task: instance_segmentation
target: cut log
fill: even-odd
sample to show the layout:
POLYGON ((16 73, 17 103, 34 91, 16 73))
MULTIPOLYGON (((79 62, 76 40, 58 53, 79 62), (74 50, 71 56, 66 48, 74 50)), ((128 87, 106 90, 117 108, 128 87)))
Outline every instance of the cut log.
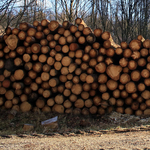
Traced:
POLYGON ((110 79, 111 80, 108 80, 106 84, 108 88, 109 89, 113 91, 113 90, 117 89, 118 85, 119 84, 115 81, 110 79))
POLYGON ((112 64, 108 66, 106 70, 107 75, 112 79, 116 81, 119 80, 121 71, 122 71, 122 67, 121 66, 117 66, 117 65, 112 64))
POLYGON ((77 99, 74 104, 75 107, 78 108, 83 108, 84 106, 84 100, 82 99, 77 99))
POLYGON ((74 84, 71 89, 72 93, 78 95, 82 92, 82 85, 78 84, 74 84))
POLYGON ((132 93, 136 92, 137 89, 135 83, 131 81, 132 82, 128 82, 125 86, 126 90, 128 93, 132 93))
POLYGON ((16 35, 12 34, 10 35, 9 35, 5 41, 5 42, 7 45, 9 49, 14 50, 15 50, 18 44, 18 37, 16 35))
POLYGON ((132 40, 129 44, 129 46, 132 51, 136 51, 140 50, 142 43, 141 45, 141 41, 137 40, 132 40))

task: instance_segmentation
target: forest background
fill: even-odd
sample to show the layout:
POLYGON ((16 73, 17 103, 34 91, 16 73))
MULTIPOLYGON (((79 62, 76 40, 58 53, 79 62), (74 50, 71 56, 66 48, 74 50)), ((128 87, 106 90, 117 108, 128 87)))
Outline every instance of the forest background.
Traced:
POLYGON ((138 35, 142 35, 146 39, 150 38, 150 0, 91 0, 0 0, 0 30, 2 34, 7 26, 13 27, 17 27, 20 22, 27 22, 31 24, 36 20, 40 21, 45 18, 49 20, 57 20, 61 24, 65 20, 67 20, 74 24, 75 19, 78 17, 82 18, 85 22, 91 29, 100 28, 104 31, 109 31, 113 37, 114 41, 119 44, 123 41, 130 42, 132 39, 137 38, 138 35))

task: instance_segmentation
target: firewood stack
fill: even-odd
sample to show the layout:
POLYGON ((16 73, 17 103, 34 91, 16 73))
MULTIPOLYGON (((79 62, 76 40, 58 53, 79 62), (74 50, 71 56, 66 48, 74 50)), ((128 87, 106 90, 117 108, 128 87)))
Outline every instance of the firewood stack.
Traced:
POLYGON ((40 22, 34 21, 33 25, 29 25, 27 22, 20 23, 19 28, 12 29, 8 27, 4 36, 0 37, 0 109, 14 109, 18 111, 26 112, 31 110, 36 111, 41 110, 45 112, 51 112, 81 114, 85 115, 92 114, 98 114, 102 115, 108 112, 116 111, 122 113, 139 115, 146 114, 150 114, 150 54, 150 40, 146 40, 140 35, 129 43, 123 42, 119 45, 114 42, 109 32, 104 32, 98 28, 93 31, 88 27, 86 25, 82 19, 78 18, 75 20, 76 26, 67 21, 64 21, 61 26, 57 21, 49 21, 45 19, 40 22))

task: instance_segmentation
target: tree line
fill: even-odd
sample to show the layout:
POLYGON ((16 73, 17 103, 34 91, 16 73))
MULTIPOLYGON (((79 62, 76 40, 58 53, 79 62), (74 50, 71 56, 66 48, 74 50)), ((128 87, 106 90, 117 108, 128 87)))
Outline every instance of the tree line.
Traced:
POLYGON ((150 20, 149 16, 150 8, 150 0, 118 0, 120 1, 114 0, 52 0, 11 0, 1 0, 0 5, 0 24, 4 29, 8 26, 17 27, 20 22, 25 21, 32 24, 34 20, 40 21, 45 18, 49 20, 56 20, 61 23, 65 20, 67 20, 73 23, 77 17, 82 18, 85 22, 91 29, 100 28, 104 31, 110 31, 114 39, 118 43, 125 41, 129 42, 133 39, 142 34, 144 38, 150 38, 150 20))

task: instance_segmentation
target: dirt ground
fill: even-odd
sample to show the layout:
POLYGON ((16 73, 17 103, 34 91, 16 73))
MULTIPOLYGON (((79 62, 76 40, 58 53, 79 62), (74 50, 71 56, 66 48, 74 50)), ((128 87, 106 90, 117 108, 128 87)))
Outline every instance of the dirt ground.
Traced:
POLYGON ((30 135, 22 137, 12 136, 9 138, 4 137, 0 139, 0 149, 3 150, 7 150, 9 149, 14 150, 18 150, 25 149, 32 150, 36 149, 41 150, 98 150, 102 149, 106 150, 109 149, 128 150, 132 149, 137 150, 146 150, 150 149, 150 131, 138 131, 134 132, 114 133, 94 135, 80 135, 82 134, 77 135, 63 136, 61 135, 37 137, 35 136, 31 137, 30 135))
POLYGON ((63 150, 61 149, 70 150, 85 150, 108 149, 120 149, 124 150, 133 149, 137 150, 142 149, 150 149, 150 116, 136 116, 124 114, 120 114, 115 112, 101 116, 97 115, 91 116, 82 116, 84 115, 75 116, 71 114, 64 114, 48 113, 38 112, 18 113, 14 115, 8 111, 0 111, 0 150, 26 149, 30 150, 39 149, 43 150, 50 149, 63 150), (54 126, 45 126, 41 125, 41 121, 54 117, 58 115, 58 120, 54 126), (30 124, 34 127, 32 130, 24 131, 24 124, 30 124))

